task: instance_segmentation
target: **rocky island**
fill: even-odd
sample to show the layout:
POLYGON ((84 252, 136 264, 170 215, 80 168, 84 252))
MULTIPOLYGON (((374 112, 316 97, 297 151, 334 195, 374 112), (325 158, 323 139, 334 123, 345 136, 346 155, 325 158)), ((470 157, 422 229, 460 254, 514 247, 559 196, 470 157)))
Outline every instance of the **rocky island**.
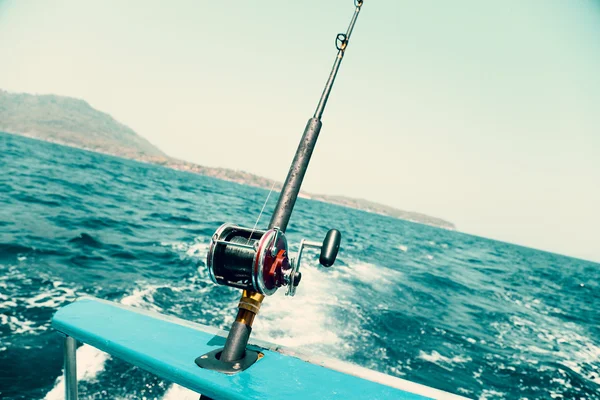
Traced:
MULTIPOLYGON (((0 131, 112 155, 165 166, 174 169, 187 171, 248 185, 269 189, 273 184, 272 180, 242 171, 202 166, 168 156, 130 128, 122 124, 106 113, 96 110, 83 100, 55 95, 36 95, 21 93, 11 93, 0 89, 0 131)), ((366 200, 337 196, 302 193, 303 197, 407 220, 452 230, 456 229, 453 223, 441 219, 415 212, 401 210, 366 200)), ((281 188, 282 184, 276 181, 275 188, 281 188)))

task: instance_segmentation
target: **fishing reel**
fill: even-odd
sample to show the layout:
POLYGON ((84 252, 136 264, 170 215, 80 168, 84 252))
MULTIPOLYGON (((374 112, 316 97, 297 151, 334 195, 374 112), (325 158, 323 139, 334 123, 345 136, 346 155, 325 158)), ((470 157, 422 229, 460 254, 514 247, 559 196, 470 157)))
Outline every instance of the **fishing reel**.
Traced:
POLYGON ((337 256, 341 240, 341 233, 334 229, 328 231, 323 243, 302 240, 296 257, 290 259, 287 239, 283 231, 277 228, 266 230, 254 230, 230 224, 223 224, 212 237, 207 258, 207 265, 210 277, 214 283, 260 293, 264 295, 273 295, 282 285, 287 287, 286 295, 294 296, 301 279, 300 262, 304 248, 317 248, 321 250, 320 257, 320 264, 327 268, 333 265, 337 256))

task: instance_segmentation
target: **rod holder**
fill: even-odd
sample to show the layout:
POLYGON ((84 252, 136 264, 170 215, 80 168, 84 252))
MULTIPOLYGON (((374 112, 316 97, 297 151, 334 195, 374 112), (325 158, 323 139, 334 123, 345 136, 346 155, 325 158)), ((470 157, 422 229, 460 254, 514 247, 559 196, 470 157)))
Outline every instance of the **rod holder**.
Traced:
MULTIPOLYGON (((359 14, 362 8, 363 0, 354 0, 355 11, 345 34, 336 35, 336 46, 338 53, 323 91, 313 117, 309 119, 289 170, 268 228, 285 233, 289 221, 322 126, 321 119, 343 58, 346 51, 359 14)), ((252 325, 256 312, 239 306, 238 314, 226 340, 224 348, 221 354, 221 361, 232 362, 241 360, 244 356, 250 335, 252 325)), ((336 230, 328 240, 327 245, 322 245, 320 261, 325 266, 330 266, 335 261, 341 236, 336 230)), ((298 261, 293 275, 287 275, 287 281, 292 283, 289 287, 294 288, 300 280, 301 275, 295 273, 299 267, 300 257, 296 257, 298 261)), ((240 305, 247 296, 260 295, 258 302, 262 302, 264 290, 260 293, 244 291, 240 305)))

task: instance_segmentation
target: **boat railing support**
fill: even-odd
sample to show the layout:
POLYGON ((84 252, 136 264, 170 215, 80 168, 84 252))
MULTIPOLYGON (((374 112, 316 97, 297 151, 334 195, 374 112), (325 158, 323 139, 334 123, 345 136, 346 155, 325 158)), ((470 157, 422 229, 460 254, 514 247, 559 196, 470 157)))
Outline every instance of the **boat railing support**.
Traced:
POLYGON ((64 372, 65 394, 65 400, 77 400, 78 398, 77 376, 76 359, 77 340, 69 336, 66 336, 64 342, 64 372))

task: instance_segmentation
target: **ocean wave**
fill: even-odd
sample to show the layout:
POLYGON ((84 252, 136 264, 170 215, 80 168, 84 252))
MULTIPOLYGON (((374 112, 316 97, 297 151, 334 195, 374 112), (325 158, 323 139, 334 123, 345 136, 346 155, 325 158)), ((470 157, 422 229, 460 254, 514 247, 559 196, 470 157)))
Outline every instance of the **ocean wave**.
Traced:
POLYGON ((69 243, 79 246, 84 247, 103 248, 103 244, 100 240, 95 238, 91 235, 87 233, 83 232, 77 236, 73 238, 68 240, 69 243))
POLYGON ((105 257, 97 255, 91 255, 81 254, 79 255, 75 255, 69 258, 68 261, 72 266, 90 269, 94 268, 98 268, 102 262, 107 261, 105 257))
POLYGON ((349 259, 344 262, 347 265, 341 266, 333 266, 332 276, 328 278, 334 281, 341 280, 346 282, 345 286, 349 289, 355 290, 357 281, 362 283, 370 287, 375 290, 382 292, 389 292, 390 288, 405 280, 405 275, 399 270, 354 259, 349 259))
POLYGON ((325 272, 314 266, 304 264, 301 269, 303 272, 302 285, 298 287, 296 295, 292 298, 284 295, 284 290, 280 290, 264 302, 253 329, 253 335, 259 339, 289 347, 321 352, 327 354, 332 354, 343 341, 341 332, 335 328, 335 308, 338 304, 338 297, 333 294, 336 284, 325 272))
MULTIPOLYGON (((283 291, 266 299, 256 320, 253 336, 307 352, 332 356, 404 378, 476 398, 576 398, 599 399, 598 284, 600 267, 593 263, 302 199, 296 205, 288 234, 291 243, 297 243, 300 237, 321 237, 330 225, 341 230, 344 236, 338 262, 329 270, 318 266, 316 252, 307 252, 302 266, 303 280, 295 298, 284 297, 283 291)), ((252 226, 266 196, 266 191, 196 175, 1 134, 7 151, 1 153, 8 172, 1 176, 7 195, 3 203, 2 240, 0 251, 0 329, 0 361, 10 366, 16 353, 42 361, 35 366, 36 381, 22 379, 23 370, 6 370, 9 390, 34 398, 42 391, 58 393, 56 378, 60 375, 60 339, 48 329, 54 310, 85 293, 227 329, 233 320, 241 292, 211 283, 204 263, 210 237, 223 220, 252 226), (80 165, 93 165, 99 168, 81 169, 80 165)), ((82 368, 89 373, 81 386, 82 398, 178 398, 178 389, 116 359, 101 360, 85 354, 95 361, 82 368)))
POLYGON ((442 367, 446 368, 455 364, 462 364, 473 360, 469 357, 460 355, 456 355, 451 357, 443 356, 438 352, 434 350, 430 353, 425 352, 421 350, 419 353, 418 358, 424 360, 442 367))
MULTIPOLYGON (((110 357, 108 354, 86 344, 84 344, 76 350, 77 366, 77 378, 78 382, 95 380, 104 369, 106 362, 110 357)), ((64 377, 61 373, 57 378, 53 388, 45 395, 44 400, 63 400, 65 395, 64 377)))
POLYGON ((165 394, 163 395, 162 399, 167 400, 198 400, 199 394, 190 390, 179 385, 173 384, 169 388, 165 394))
MULTIPOLYGON (((110 355, 84 343, 78 348, 76 353, 77 361, 77 375, 78 381, 92 381, 98 378, 105 370, 106 363, 110 359, 110 355)), ((164 311, 161 307, 157 306, 153 297, 156 290, 161 287, 158 285, 147 285, 145 286, 139 286, 131 293, 123 297, 119 302, 124 305, 137 307, 158 312, 164 311)), ((53 388, 45 395, 44 400, 58 400, 64 398, 64 377, 61 373, 57 378, 53 388)))
POLYGON ((51 289, 40 293, 32 297, 23 300, 28 306, 28 308, 44 307, 49 308, 56 309, 65 304, 73 300, 77 297, 75 289, 66 286, 60 281, 53 281, 51 289))
POLYGON ((197 237, 194 241, 190 242, 179 241, 171 242, 160 242, 161 246, 167 247, 183 256, 195 259, 199 261, 205 259, 210 245, 206 237, 197 237))
POLYGON ((35 279, 30 278, 17 266, 12 265, 4 270, 0 269, 0 286, 1 290, 0 295, 0 325, 4 334, 3 343, 11 343, 18 335, 29 334, 38 334, 49 329, 49 319, 46 317, 51 315, 55 309, 75 299, 76 295, 75 290, 59 281, 53 281, 49 278, 39 277, 35 279))
POLYGON ((494 390, 488 389, 483 389, 479 397, 478 396, 478 400, 502 400, 506 398, 506 393, 494 390))
POLYGON ((96 230, 100 230, 104 228, 117 228, 122 229, 123 225, 124 225, 124 221, 116 220, 112 218, 105 216, 100 217, 92 217, 79 220, 77 224, 80 228, 87 228, 96 230))
POLYGON ((13 195, 16 200, 26 203, 34 204, 38 204, 46 206, 54 207, 58 207, 62 206, 62 202, 54 200, 51 200, 43 196, 35 196, 23 193, 13 195))
MULTIPOLYGON (((561 314, 556 312, 555 307, 550 307, 538 299, 530 297, 516 298, 513 294, 507 297, 515 305, 534 312, 529 318, 517 315, 510 316, 506 322, 495 321, 490 324, 497 331, 496 342, 501 348, 512 348, 512 358, 515 364, 526 364, 535 366, 540 370, 550 372, 566 381, 570 387, 573 379, 582 379, 600 386, 600 348, 591 337, 586 334, 585 329, 572 322, 565 322, 554 315, 561 314), (569 376, 560 366, 577 374, 569 376)), ((553 394, 563 396, 562 390, 555 388, 553 394)))
POLYGON ((165 213, 152 213, 147 217, 150 219, 157 219, 161 221, 166 222, 178 224, 185 224, 196 223, 198 222, 186 215, 180 215, 165 213))
POLYGON ((5 257, 10 257, 31 252, 36 251, 33 248, 17 244, 5 243, 0 243, 0 257, 4 258, 5 257))
POLYGON ((163 309, 157 305, 155 301, 153 296, 157 289, 165 286, 155 285, 150 285, 143 288, 138 288, 134 289, 133 293, 126 296, 119 302, 124 305, 143 308, 162 313, 163 309))
MULTIPOLYGON (((39 248, 34 246, 28 246, 19 244, 7 243, 0 243, 0 260, 7 260, 16 259, 19 261, 23 261, 27 259, 27 257, 32 255, 36 257, 58 256, 58 257, 66 255, 67 253, 60 249, 39 248)), ((28 243, 30 240, 27 240, 28 243)))
POLYGON ((36 331, 48 329, 44 326, 36 326, 35 322, 28 320, 19 318, 15 316, 0 314, 0 323, 3 327, 7 327, 10 332, 15 335, 26 333, 33 333, 36 331))

